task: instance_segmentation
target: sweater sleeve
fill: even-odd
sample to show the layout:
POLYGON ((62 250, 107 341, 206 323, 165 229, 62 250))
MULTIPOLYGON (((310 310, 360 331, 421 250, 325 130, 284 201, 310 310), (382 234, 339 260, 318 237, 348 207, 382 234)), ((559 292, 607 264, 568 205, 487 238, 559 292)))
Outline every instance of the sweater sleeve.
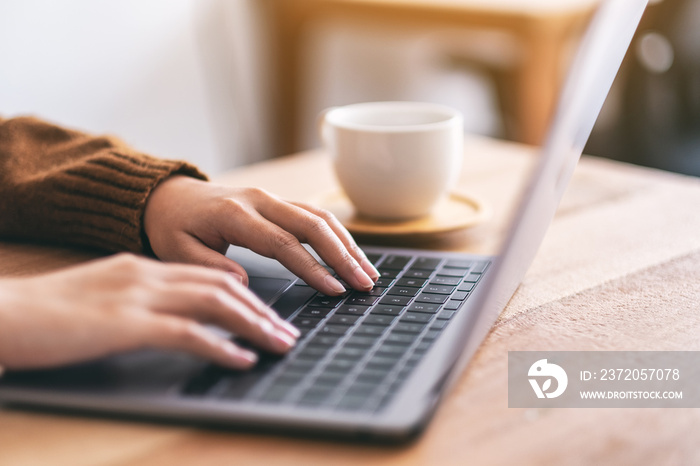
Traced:
POLYGON ((89 247, 110 251, 144 252, 150 250, 142 226, 144 209, 149 194, 158 183, 168 177, 176 174, 207 179, 198 169, 184 162, 158 159, 135 151, 114 137, 96 137, 50 124, 31 117, 22 117, 6 120, 0 119, 0 238, 89 247))

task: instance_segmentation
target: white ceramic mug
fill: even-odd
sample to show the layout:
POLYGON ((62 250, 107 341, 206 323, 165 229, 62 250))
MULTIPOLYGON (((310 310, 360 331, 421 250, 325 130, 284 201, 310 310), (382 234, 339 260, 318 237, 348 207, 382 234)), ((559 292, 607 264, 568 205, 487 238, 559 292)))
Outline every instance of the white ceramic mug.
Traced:
POLYGON ((439 104, 409 102, 376 102, 356 104, 328 109, 322 114, 320 125, 321 137, 334 162, 335 171, 340 184, 360 215, 385 220, 404 220, 428 215, 437 203, 454 185, 458 178, 463 157, 463 117, 457 110, 439 104))

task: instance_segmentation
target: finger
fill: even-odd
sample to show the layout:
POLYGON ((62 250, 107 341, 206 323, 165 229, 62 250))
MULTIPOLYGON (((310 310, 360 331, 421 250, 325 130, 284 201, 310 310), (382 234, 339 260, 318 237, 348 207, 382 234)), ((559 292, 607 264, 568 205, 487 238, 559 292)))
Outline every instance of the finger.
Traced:
POLYGON ((178 256, 182 258, 187 258, 187 263, 195 264, 228 272, 238 277, 243 285, 248 286, 249 281, 247 273, 242 266, 224 255, 210 248, 194 237, 185 233, 179 238, 178 247, 180 250, 178 256))
POLYGON ((262 203, 258 208, 261 215, 283 229, 291 233, 302 242, 308 242, 325 262, 330 266, 348 283, 356 289, 368 290, 374 286, 374 281, 362 268, 359 263, 348 250, 326 220, 304 209, 270 196, 269 201, 262 203))
POLYGON ((357 261, 370 278, 375 282, 379 279, 380 273, 369 260, 363 250, 359 247, 350 233, 335 216, 331 212, 308 204, 296 202, 292 202, 292 204, 308 211, 324 219, 330 227, 357 261))
POLYGON ((250 351, 240 348, 230 341, 215 334, 193 321, 173 316, 155 316, 145 323, 144 346, 148 346, 163 349, 185 351, 213 361, 223 366, 238 369, 247 369, 251 367, 257 362, 258 358, 256 354, 250 351))
POLYGON ((163 314, 174 314, 203 322, 214 323, 259 347, 275 353, 285 353, 296 343, 295 339, 285 331, 277 327, 269 317, 259 314, 232 295, 215 286, 196 284, 179 284, 173 289, 168 291, 167 296, 157 307, 156 311, 163 314))
POLYGON ((253 209, 239 211, 234 215, 225 216, 229 221, 224 227, 223 234, 227 241, 246 247, 259 254, 276 259, 311 286, 328 295, 336 295, 344 293, 346 290, 340 282, 336 279, 305 249, 294 235, 266 219, 253 209), (257 232, 252 235, 248 232, 257 232))
POLYGON ((300 336, 299 330, 283 319, 273 310, 266 305, 251 291, 228 273, 223 273, 219 270, 183 264, 160 264, 163 268, 161 271, 163 279, 168 283, 173 283, 179 286, 193 284, 201 284, 215 287, 241 301, 242 305, 264 318, 270 320, 277 329, 282 330, 295 339, 300 336))

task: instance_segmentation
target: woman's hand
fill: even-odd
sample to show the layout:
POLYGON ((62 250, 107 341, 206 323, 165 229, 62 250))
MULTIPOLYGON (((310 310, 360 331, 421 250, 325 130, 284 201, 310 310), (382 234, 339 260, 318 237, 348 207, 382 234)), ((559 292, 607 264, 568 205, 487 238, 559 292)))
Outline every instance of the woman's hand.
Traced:
POLYGON ((272 352, 283 353, 293 346, 299 333, 256 298, 240 281, 230 273, 193 265, 167 264, 126 254, 121 254, 48 274, 27 278, 0 280, 0 365, 10 368, 31 368, 55 366, 87 360, 118 352, 148 347, 186 351, 232 368, 248 368, 256 362, 258 356, 205 328, 202 323, 213 323, 244 338, 259 347, 272 352))
POLYGON ((223 256, 230 244, 246 247, 262 255, 276 259, 311 286, 328 295, 336 295, 345 292, 344 287, 301 245, 308 242, 319 255, 347 283, 357 290, 369 290, 380 276, 347 231, 331 213, 307 205, 285 202, 263 190, 251 188, 235 188, 217 185, 182 176, 175 176, 162 182, 149 197, 144 216, 144 227, 154 252, 161 260, 199 264, 239 274, 247 284, 247 276, 242 266, 223 256))

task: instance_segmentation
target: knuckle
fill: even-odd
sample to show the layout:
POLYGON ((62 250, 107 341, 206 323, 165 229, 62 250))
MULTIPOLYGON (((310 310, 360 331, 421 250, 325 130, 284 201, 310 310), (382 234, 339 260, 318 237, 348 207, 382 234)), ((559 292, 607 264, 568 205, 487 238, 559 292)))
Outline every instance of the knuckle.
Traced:
POLYGON ((292 250, 298 247, 299 243, 295 236, 288 232, 283 230, 281 230, 272 235, 271 236, 271 242, 275 250, 286 251, 292 250))
POLYGON ((209 309, 218 309, 226 306, 228 301, 228 294, 223 289, 219 288, 211 287, 213 288, 202 292, 201 299, 204 305, 209 309))
POLYGON ((314 208, 313 212, 317 215, 325 220, 326 220, 326 222, 334 220, 336 218, 334 214, 328 210, 327 210, 323 208, 314 208))
POLYGON ((173 333, 175 337, 179 341, 187 345, 199 342, 201 340, 200 325, 192 321, 184 321, 177 324, 173 325, 173 333))
POLYGON ((225 215, 234 215, 238 216, 247 211, 246 205, 241 201, 235 198, 231 198, 227 197, 220 200, 219 211, 225 215))
POLYGON ((264 189, 257 187, 247 188, 247 194, 253 199, 257 201, 261 201, 268 200, 275 197, 268 191, 264 189))
POLYGON ((344 263, 345 263, 351 267, 354 268, 358 266, 358 264, 354 257, 346 250, 343 250, 339 255, 339 259, 344 263))
POLYGON ((332 230, 326 220, 316 215, 309 215, 305 221, 305 225, 307 230, 310 234, 315 235, 327 236, 332 234, 332 230))
POLYGON ((148 263, 146 259, 139 258, 133 254, 125 253, 120 253, 114 257, 111 266, 114 273, 114 284, 120 284, 125 287, 134 286, 142 282, 144 277, 148 277, 147 269, 148 263))

